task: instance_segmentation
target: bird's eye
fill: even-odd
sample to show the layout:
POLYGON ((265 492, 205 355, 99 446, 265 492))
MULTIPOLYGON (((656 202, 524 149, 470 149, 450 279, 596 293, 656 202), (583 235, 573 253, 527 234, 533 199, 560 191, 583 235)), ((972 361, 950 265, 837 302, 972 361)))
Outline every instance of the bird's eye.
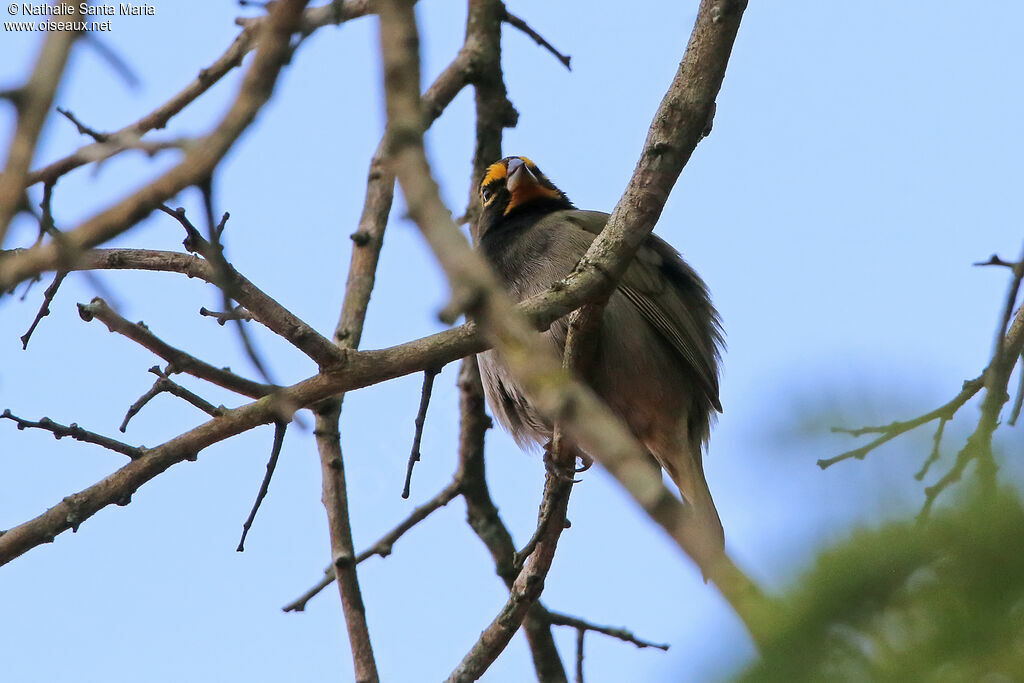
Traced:
POLYGON ((494 190, 488 187, 483 187, 480 192, 483 203, 487 203, 493 198, 494 194, 494 190))

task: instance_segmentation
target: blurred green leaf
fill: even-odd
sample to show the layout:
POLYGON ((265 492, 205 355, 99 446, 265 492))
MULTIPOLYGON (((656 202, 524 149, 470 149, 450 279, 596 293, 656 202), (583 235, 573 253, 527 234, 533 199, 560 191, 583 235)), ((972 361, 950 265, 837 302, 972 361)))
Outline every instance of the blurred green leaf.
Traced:
POLYGON ((876 530, 856 532, 849 540, 822 553, 813 568, 782 599, 777 637, 765 648, 762 659, 736 678, 741 681, 1016 681, 1024 679, 1024 507, 1017 492, 1003 491, 996 500, 984 500, 975 493, 944 509, 924 526, 908 521, 894 522, 876 530))

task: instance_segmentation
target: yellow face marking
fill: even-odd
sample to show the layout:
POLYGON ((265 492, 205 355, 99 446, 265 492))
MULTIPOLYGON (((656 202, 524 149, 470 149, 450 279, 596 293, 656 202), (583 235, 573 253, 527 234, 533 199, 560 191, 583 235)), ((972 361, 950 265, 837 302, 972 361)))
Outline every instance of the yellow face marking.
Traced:
POLYGON ((537 170, 537 166, 528 158, 524 156, 512 157, 504 159, 489 166, 482 181, 479 186, 484 187, 496 181, 506 179, 508 174, 508 160, 514 158, 522 160, 530 171, 536 174, 537 170))
POLYGON ((493 182, 507 178, 507 167, 506 162, 502 161, 495 163, 488 167, 487 171, 481 183, 481 187, 485 187, 493 182))

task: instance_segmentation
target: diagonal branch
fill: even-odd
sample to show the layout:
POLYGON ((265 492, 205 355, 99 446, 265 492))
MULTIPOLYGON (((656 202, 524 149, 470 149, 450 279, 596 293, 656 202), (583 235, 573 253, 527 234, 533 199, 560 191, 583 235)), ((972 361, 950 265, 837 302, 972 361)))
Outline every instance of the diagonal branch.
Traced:
POLYGON ((259 490, 255 501, 248 517, 243 525, 243 530, 236 551, 243 552, 245 540, 263 500, 267 494, 282 448, 287 427, 287 423, 279 420, 275 425, 274 437, 270 456, 266 468, 266 473, 259 490))
POLYGON ((519 30, 532 39, 540 46, 544 48, 563 64, 567 70, 571 71, 571 56, 562 54, 555 48, 541 35, 532 28, 522 19, 505 9, 503 17, 503 21, 509 24, 519 30))
POLYGON ((51 432, 57 440, 68 437, 81 442, 90 443, 124 455, 133 460, 140 458, 146 453, 145 447, 135 447, 105 436, 84 429, 73 423, 67 426, 55 422, 48 417, 44 417, 36 423, 13 415, 9 409, 5 409, 0 415, 0 419, 8 419, 15 422, 19 430, 30 428, 40 429, 51 432))
POLYGON ((274 387, 249 380, 224 369, 213 366, 168 344, 151 332, 148 327, 141 323, 131 323, 111 309, 102 299, 95 298, 88 304, 78 304, 79 314, 87 322, 97 318, 111 331, 123 335, 159 356, 169 363, 174 373, 183 372, 251 398, 260 398, 272 392, 274 387))
POLYGON ((169 375, 173 372, 173 366, 169 365, 162 372, 157 365, 150 368, 149 372, 157 375, 157 379, 149 390, 130 406, 119 428, 120 432, 125 433, 129 422, 136 415, 154 398, 162 393, 169 393, 184 400, 212 417, 220 416, 224 411, 223 407, 216 407, 201 397, 169 379, 169 375))
MULTIPOLYGON (((228 275, 234 283, 234 292, 239 303, 245 307, 255 320, 283 338, 323 367, 330 365, 339 365, 345 363, 345 355, 328 340, 286 308, 247 279, 228 263, 228 275)), ((217 284, 219 273, 213 265, 195 255, 169 251, 138 249, 93 249, 84 252, 69 266, 69 270, 137 270, 181 273, 191 278, 198 278, 213 284, 217 284)))
MULTIPOLYGON (((10 222, 22 203, 26 178, 33 158, 39 137, 53 102, 56 91, 62 77, 72 45, 79 35, 77 31, 49 31, 28 82, 17 91, 15 101, 18 117, 8 149, 7 161, 0 176, 0 247, 2 247, 10 222)), ((71 10, 66 18, 76 23, 82 19, 82 4, 65 1, 61 2, 61 9, 71 10)))
MULTIPOLYGON (((257 113, 270 97, 282 67, 290 56, 290 37, 299 26, 302 10, 309 0, 281 0, 270 7, 268 19, 260 28, 257 53, 244 79, 239 93, 227 113, 214 130, 191 146, 180 163, 153 181, 110 208, 92 217, 53 241, 24 250, 5 253, 0 261, 0 290, 5 290, 22 281, 75 260, 78 253, 125 232, 178 192, 209 177, 220 161, 255 118, 257 113)), ((7 205, 8 201, 0 200, 0 204, 7 205)), ((23 192, 19 183, 17 193, 23 192)))
MULTIPOLYGON (((391 554, 394 545, 403 535, 460 494, 461 484, 456 478, 430 500, 417 507, 401 522, 383 536, 374 544, 357 555, 355 560, 358 565, 373 556, 387 557, 391 554)), ((334 581, 336 577, 333 565, 327 567, 320 582, 296 599, 282 608, 284 612, 299 612, 304 610, 308 602, 334 581)))
MULTIPOLYGON (((26 185, 42 182, 53 182, 61 176, 88 163, 111 156, 129 148, 147 132, 165 127, 170 120, 234 69, 240 67, 245 56, 256 47, 262 27, 269 21, 267 17, 240 20, 243 29, 222 54, 208 66, 199 70, 198 76, 168 100, 140 119, 106 136, 113 144, 92 144, 84 146, 67 156, 29 174, 26 185)), ((305 36, 324 26, 340 23, 369 14, 372 10, 370 0, 336 0, 329 5, 306 9, 300 19, 300 30, 305 36)))

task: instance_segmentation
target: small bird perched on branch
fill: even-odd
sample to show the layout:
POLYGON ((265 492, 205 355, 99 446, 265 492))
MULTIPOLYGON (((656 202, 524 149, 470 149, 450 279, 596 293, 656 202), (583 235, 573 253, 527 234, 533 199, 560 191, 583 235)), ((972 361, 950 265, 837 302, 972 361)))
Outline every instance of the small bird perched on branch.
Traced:
MULTIPOLYGON (((676 484, 704 530, 720 547, 724 545, 723 529, 704 476, 701 453, 708 440, 714 410, 720 412, 718 369, 723 343, 722 328, 703 281, 669 244, 654 235, 648 235, 604 308, 588 383, 624 422, 676 484)), ((604 212, 579 210, 527 157, 508 157, 489 166, 479 188, 482 211, 474 232, 475 247, 485 256, 512 297, 519 302, 545 290, 571 273, 609 218, 604 212)), ((478 355, 487 400, 496 418, 521 446, 546 443, 552 438, 552 425, 535 410, 525 393, 502 364, 501 358, 492 350, 478 355)), ((542 334, 561 357, 568 332, 568 317, 561 318, 542 334)))

